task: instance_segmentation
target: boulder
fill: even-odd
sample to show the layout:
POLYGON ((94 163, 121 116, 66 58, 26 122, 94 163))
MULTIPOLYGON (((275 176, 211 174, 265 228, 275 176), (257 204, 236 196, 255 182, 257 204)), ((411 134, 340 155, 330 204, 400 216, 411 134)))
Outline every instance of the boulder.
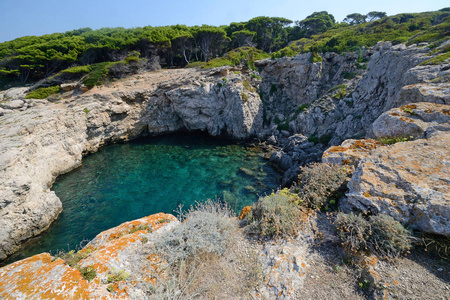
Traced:
POLYGON ((371 134, 374 138, 391 137, 408 137, 421 138, 425 137, 427 131, 450 131, 450 105, 437 104, 433 103, 421 102, 423 103, 413 103, 389 110, 381 115, 372 125, 371 134))
POLYGON ((151 255, 144 250, 146 244, 155 234, 162 234, 179 223, 174 216, 160 213, 132 221, 127 222, 101 233, 85 247, 77 253, 85 257, 77 264, 77 268, 69 266, 60 258, 53 257, 47 253, 39 254, 0 268, 0 298, 12 299, 145 299, 145 286, 139 283, 154 281, 155 271, 148 257, 151 255), (89 267, 95 270, 95 277, 90 281, 83 278, 80 269, 89 267), (122 280, 108 284, 108 277, 117 273, 128 274, 126 281, 122 280))
POLYGON ((327 149, 323 154, 322 158, 322 162, 326 163, 330 163, 346 165, 350 166, 353 169, 357 167, 360 160, 367 157, 372 150, 384 145, 380 142, 372 139, 360 140, 349 139, 344 141, 340 146, 333 146, 327 149))
POLYGON ((6 108, 9 109, 19 109, 23 107, 24 105, 24 101, 20 100, 14 100, 10 101, 10 102, 6 104, 6 108))
POLYGON ((429 138, 396 144, 386 147, 379 147, 375 149, 364 159, 360 162, 349 183, 348 203, 360 210, 377 214, 382 213, 387 214, 402 222, 408 222, 421 231, 450 236, 450 133, 438 131, 429 138))

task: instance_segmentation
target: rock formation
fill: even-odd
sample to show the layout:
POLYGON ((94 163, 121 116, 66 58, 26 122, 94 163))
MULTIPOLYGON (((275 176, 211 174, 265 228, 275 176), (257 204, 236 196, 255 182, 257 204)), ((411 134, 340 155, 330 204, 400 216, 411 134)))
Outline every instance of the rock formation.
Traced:
MULTIPOLYGON (((78 90, 65 92, 61 95, 44 100, 23 99, 27 88, 15 89, 0 93, 0 136, 2 140, 0 147, 0 260, 15 251, 21 242, 45 230, 61 211, 61 202, 50 189, 56 177, 79 166, 83 155, 109 143, 131 139, 144 134, 165 134, 180 130, 202 130, 212 135, 243 139, 254 137, 280 147, 270 160, 284 172, 283 185, 288 185, 297 177, 299 165, 320 159, 327 145, 337 145, 345 139, 385 135, 384 126, 404 130, 403 122, 406 118, 407 128, 416 128, 412 136, 429 138, 435 148, 444 147, 446 137, 441 139, 432 136, 434 131, 448 130, 448 120, 445 107, 438 113, 429 113, 426 104, 406 104, 419 101, 448 104, 450 69, 447 64, 436 66, 419 64, 429 58, 429 49, 423 45, 407 46, 381 42, 371 49, 364 49, 360 57, 355 54, 340 55, 332 53, 323 54, 322 62, 312 62, 311 54, 302 54, 295 57, 257 62, 262 80, 257 80, 244 71, 226 67, 208 70, 170 70, 141 74, 82 93, 78 90), (372 127, 373 122, 384 112, 401 106, 389 115, 384 114, 372 127), (256 92, 260 83, 261 98, 256 92)), ((349 197, 354 205, 368 208, 363 190, 357 190, 355 178, 349 197)), ((342 148, 351 148, 354 167, 358 156, 367 154, 365 149, 359 147, 357 142, 348 142, 342 148)), ((405 216, 405 220, 412 220, 409 205, 405 216)), ((384 157, 389 155, 383 146, 378 154, 384 157)), ((426 140, 417 140, 417 147, 426 146, 426 140)), ((427 226, 434 232, 443 232, 432 225, 427 226)), ((368 187, 367 193, 373 196, 378 195, 368 187)), ((355 174, 367 174, 358 168, 355 174)), ((390 199, 391 194, 379 194, 390 199)), ((392 149, 402 150, 395 144, 392 149)), ((439 166, 445 166, 445 159, 439 166)))
MULTIPOLYGON (((167 71, 148 73, 148 77, 136 78, 117 84, 116 88, 99 88, 81 95, 76 92, 63 94, 62 99, 29 101, 35 107, 9 112, 0 119, 1 126, 0 163, 0 260, 16 250, 21 241, 38 234, 47 228, 57 217, 62 209, 61 202, 50 189, 56 177, 80 166, 83 153, 98 151, 99 147, 112 142, 131 139, 143 134, 162 134, 183 130, 203 130, 214 136, 226 136, 237 139, 244 139, 255 135, 262 127, 262 114, 261 103, 257 94, 247 90, 243 87, 244 75, 231 73, 224 77, 218 70, 208 71, 200 71, 192 70, 167 71)), ((14 90, 5 92, 6 97, 14 96, 4 105, 8 107, 15 97, 23 97, 24 89, 14 90)))

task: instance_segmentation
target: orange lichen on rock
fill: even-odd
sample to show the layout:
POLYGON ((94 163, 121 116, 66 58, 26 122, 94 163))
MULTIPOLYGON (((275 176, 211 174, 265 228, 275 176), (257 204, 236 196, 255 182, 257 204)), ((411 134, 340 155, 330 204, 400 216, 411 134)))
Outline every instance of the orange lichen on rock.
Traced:
POLYGON ((247 206, 242 209, 238 218, 239 220, 243 220, 248 214, 251 210, 252 206, 247 206))
POLYGON ((49 299, 92 299, 89 289, 90 283, 83 278, 78 270, 65 265, 64 261, 60 259, 53 260, 49 253, 43 253, 20 261, 4 267, 0 269, 0 298, 5 299, 26 299, 30 298, 49 299))
MULTIPOLYGON (((84 248, 79 252, 88 255, 78 263, 79 268, 92 267, 96 273, 95 278, 89 282, 83 277, 79 269, 70 267, 60 258, 53 260, 52 256, 47 253, 39 254, 4 267, 0 269, 0 299, 7 299, 113 299, 129 299, 128 291, 136 287, 136 280, 150 282, 155 274, 143 267, 141 274, 146 274, 135 280, 120 281, 114 285, 113 294, 107 291, 104 281, 111 274, 127 265, 127 259, 132 255, 138 255, 143 244, 140 235, 148 233, 147 227, 152 232, 177 219, 171 215, 162 213, 125 223, 101 233, 84 248), (145 229, 139 231, 141 227, 145 229)), ((147 260, 143 255, 142 260, 147 260)))

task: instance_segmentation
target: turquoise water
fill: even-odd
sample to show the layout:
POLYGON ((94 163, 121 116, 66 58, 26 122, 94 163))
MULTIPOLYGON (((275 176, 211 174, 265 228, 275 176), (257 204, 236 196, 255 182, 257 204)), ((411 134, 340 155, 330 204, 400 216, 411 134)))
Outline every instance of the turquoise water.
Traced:
POLYGON ((187 208, 197 201, 218 198, 227 203, 237 214, 245 206, 257 200, 258 196, 268 193, 277 188, 279 175, 270 167, 257 150, 229 142, 199 135, 174 135, 172 136, 143 138, 124 144, 116 144, 102 148, 96 153, 86 156, 81 167, 56 179, 53 189, 63 204, 63 211, 60 216, 45 233, 29 241, 25 247, 11 259, 16 260, 42 252, 55 253, 59 250, 77 249, 84 240, 91 240, 100 232, 125 222, 159 212, 172 213, 180 204, 187 208))

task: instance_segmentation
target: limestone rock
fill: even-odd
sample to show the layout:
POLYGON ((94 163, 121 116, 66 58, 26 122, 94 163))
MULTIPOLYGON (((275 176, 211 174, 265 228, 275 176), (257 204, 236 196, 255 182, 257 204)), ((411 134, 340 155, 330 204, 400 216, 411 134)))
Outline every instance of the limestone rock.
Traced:
POLYGON ((372 150, 384 145, 382 143, 376 140, 371 139, 363 140, 356 140, 350 139, 345 141, 339 146, 333 146, 327 149, 323 154, 322 158, 322 162, 327 163, 341 164, 349 166, 353 169, 357 167, 359 162, 370 154, 371 150, 372 150))
POLYGON ((375 138, 390 137, 409 137, 411 136, 417 138, 425 137, 425 133, 428 131, 434 131, 438 130, 443 131, 450 131, 450 105, 444 105, 432 103, 412 103, 398 108, 394 108, 382 114, 372 125, 372 134, 375 138))
POLYGON ((387 214, 402 222, 408 222, 422 231, 445 235, 450 235, 450 148, 450 133, 438 132, 429 138, 402 143, 398 143, 388 147, 380 147, 373 150, 369 156, 362 160, 353 175, 348 185, 349 191, 347 195, 349 203, 360 210, 387 214))
POLYGON ((154 235, 161 234, 179 223, 174 216, 160 213, 155 215, 124 223, 119 226, 101 233, 84 248, 80 252, 86 257, 77 264, 81 268, 91 267, 95 270, 96 276, 91 282, 82 277, 80 270, 69 266, 61 259, 52 257, 45 252, 0 268, 0 299, 42 299, 46 298, 61 299, 140 299, 147 297, 141 283, 151 281, 155 275, 154 270, 149 262, 147 254, 144 250, 145 241, 151 240, 154 235), (107 278, 119 272, 128 275, 126 281, 119 281, 111 284, 109 292, 107 278))
MULTIPOLYGON (((262 131, 262 104, 257 93, 249 93, 245 102, 241 96, 244 90, 242 75, 231 72, 224 80, 201 70, 185 70, 171 70, 145 74, 146 80, 141 80, 141 85, 137 86, 132 79, 117 83, 115 88, 94 88, 81 95, 73 95, 64 99, 63 103, 53 104, 46 101, 35 101, 37 106, 30 107, 24 112, 16 110, 4 110, 0 122, 0 237, 0 260, 16 250, 21 242, 42 232, 56 219, 62 209, 61 202, 50 188, 56 177, 81 165, 82 154, 96 151, 105 144, 133 139, 142 134, 163 134, 183 130, 202 130, 214 136, 221 135, 236 139, 247 139, 262 131)), ((5 95, 9 97, 22 97, 26 89, 10 89, 5 95)), ((23 100, 17 100, 23 105, 23 100)))
POLYGON ((6 108, 9 109, 18 109, 23 107, 24 106, 24 102, 21 100, 14 100, 10 101, 10 102, 6 104, 6 108))
POLYGON ((60 85, 62 91, 66 92, 74 90, 78 87, 78 83, 77 82, 73 82, 71 83, 64 83, 60 85))

